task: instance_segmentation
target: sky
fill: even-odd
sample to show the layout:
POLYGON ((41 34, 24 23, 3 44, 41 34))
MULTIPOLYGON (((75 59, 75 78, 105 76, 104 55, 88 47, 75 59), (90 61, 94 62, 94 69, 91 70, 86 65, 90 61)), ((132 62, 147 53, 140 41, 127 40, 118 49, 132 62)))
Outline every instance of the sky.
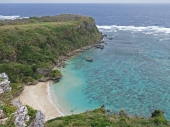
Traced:
POLYGON ((170 0, 0 0, 0 3, 170 3, 170 0))

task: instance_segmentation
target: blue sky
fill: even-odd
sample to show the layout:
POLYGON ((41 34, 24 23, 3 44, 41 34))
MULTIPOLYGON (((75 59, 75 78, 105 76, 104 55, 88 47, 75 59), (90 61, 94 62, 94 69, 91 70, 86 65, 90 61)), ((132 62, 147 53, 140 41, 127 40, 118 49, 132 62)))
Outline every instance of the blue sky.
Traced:
POLYGON ((0 3, 170 3, 170 0, 0 0, 0 3))

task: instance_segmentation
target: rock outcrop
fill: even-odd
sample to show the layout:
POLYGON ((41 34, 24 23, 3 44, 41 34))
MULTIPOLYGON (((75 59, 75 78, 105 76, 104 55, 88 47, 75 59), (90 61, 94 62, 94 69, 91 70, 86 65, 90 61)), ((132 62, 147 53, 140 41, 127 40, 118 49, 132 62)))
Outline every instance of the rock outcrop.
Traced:
POLYGON ((29 121, 29 116, 27 115, 28 111, 27 107, 25 106, 20 106, 16 112, 15 116, 16 115, 15 121, 14 122, 17 127, 26 127, 26 122, 29 121))
POLYGON ((37 111, 36 116, 34 120, 30 125, 29 127, 44 127, 44 121, 45 117, 44 114, 41 113, 41 111, 37 111))
POLYGON ((92 62, 92 58, 91 57, 87 57, 86 60, 87 61, 92 62))
POLYGON ((6 73, 2 73, 1 75, 0 73, 0 94, 2 94, 6 91, 11 91, 11 88, 9 84, 10 84, 10 81, 7 79, 9 79, 6 73))
POLYGON ((98 48, 103 49, 104 47, 104 45, 96 44, 95 47, 98 48))

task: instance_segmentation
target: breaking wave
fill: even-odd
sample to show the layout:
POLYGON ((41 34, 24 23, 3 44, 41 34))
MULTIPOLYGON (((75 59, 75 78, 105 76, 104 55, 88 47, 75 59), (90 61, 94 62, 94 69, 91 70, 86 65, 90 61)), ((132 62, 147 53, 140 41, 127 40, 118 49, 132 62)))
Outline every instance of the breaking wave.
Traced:
POLYGON ((21 17, 17 15, 10 16, 6 16, 0 15, 0 20, 7 20, 5 19, 10 20, 21 19, 26 18, 30 18, 28 17, 21 17))
POLYGON ((52 99, 50 91, 50 87, 48 82, 46 91, 48 94, 47 99, 49 100, 50 104, 52 104, 57 110, 61 116, 65 116, 64 115, 53 102, 52 99))
POLYGON ((108 32, 112 31, 113 32, 118 30, 122 31, 126 31, 141 32, 147 34, 152 34, 161 33, 170 34, 170 28, 161 27, 157 26, 149 26, 145 27, 141 26, 138 27, 134 26, 119 26, 115 25, 107 26, 101 26, 97 25, 97 26, 99 30, 104 32, 108 32))

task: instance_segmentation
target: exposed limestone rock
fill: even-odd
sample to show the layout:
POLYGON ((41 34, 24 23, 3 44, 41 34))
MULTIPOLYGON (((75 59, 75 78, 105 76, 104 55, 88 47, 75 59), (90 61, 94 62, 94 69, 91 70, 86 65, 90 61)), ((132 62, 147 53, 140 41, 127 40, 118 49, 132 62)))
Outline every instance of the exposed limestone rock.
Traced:
POLYGON ((0 73, 0 94, 2 94, 6 91, 11 91, 11 88, 9 84, 10 84, 10 81, 7 79, 9 79, 6 73, 2 73, 1 75, 0 73))
POLYGON ((22 105, 19 101, 15 100, 13 101, 13 105, 14 105, 18 108, 16 112, 15 113, 15 119, 14 124, 15 122, 16 127, 26 127, 26 124, 25 124, 28 120, 29 122, 29 116, 27 115, 28 111, 27 107, 22 105))
POLYGON ((44 114, 41 113, 41 111, 37 111, 36 116, 34 120, 30 125, 29 127, 44 127, 44 121, 45 117, 44 114))
POLYGON ((15 121, 14 122, 17 127, 26 127, 26 126, 25 122, 28 121, 29 121, 29 116, 27 115, 28 111, 27 107, 25 106, 20 106, 16 112, 15 117, 16 115, 15 121))

